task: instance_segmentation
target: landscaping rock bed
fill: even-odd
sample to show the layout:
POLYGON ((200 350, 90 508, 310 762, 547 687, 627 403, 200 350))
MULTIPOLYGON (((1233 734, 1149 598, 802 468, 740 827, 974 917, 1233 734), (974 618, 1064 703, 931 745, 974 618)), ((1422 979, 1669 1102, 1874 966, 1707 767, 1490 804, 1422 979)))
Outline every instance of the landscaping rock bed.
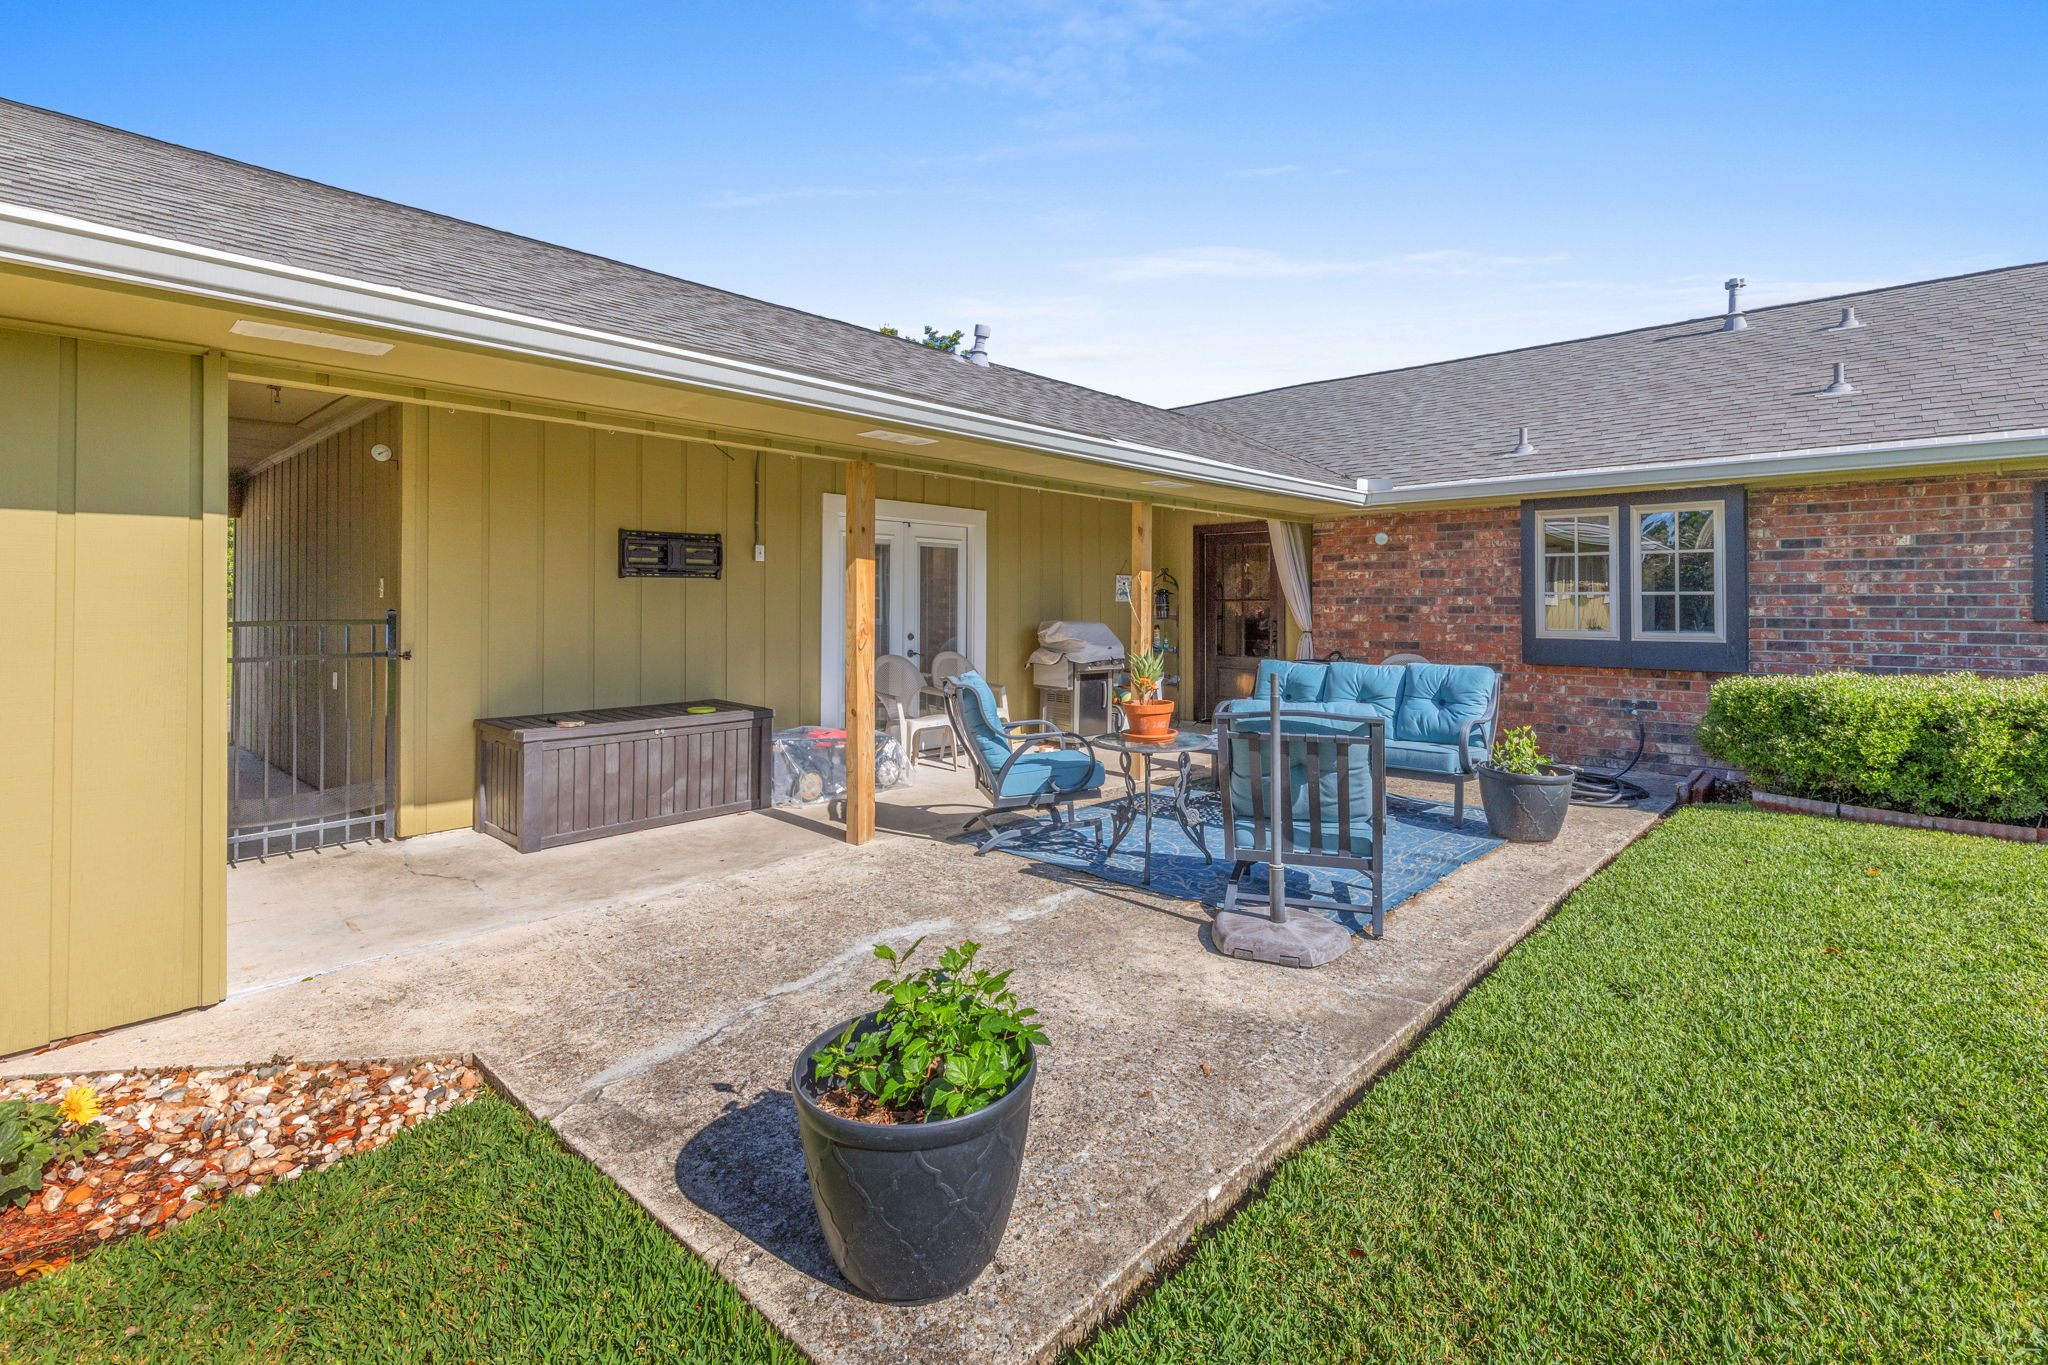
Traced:
POLYGON ((398 1132, 470 1099, 482 1084, 481 1075, 460 1057, 422 1061, 288 1062, 245 1068, 176 1069, 31 1078, 0 1082, 0 1099, 28 1098, 56 1103, 72 1086, 91 1086, 98 1092, 104 1136, 96 1152, 46 1170, 44 1185, 23 1208, 0 1208, 0 1290, 24 1282, 115 1238, 139 1233, 151 1236, 236 1193, 253 1197, 269 1185, 380 1146, 398 1132))

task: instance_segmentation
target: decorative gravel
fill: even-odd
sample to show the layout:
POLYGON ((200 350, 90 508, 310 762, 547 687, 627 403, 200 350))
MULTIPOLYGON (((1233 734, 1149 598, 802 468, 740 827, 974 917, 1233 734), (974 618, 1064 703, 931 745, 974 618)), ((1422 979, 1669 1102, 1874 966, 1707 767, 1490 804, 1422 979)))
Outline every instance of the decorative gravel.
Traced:
POLYGON ((54 1103, 75 1085, 91 1085, 99 1094, 105 1133, 100 1149, 81 1160, 46 1169, 44 1187, 24 1208, 0 1208, 0 1290, 55 1269, 112 1239, 137 1234, 153 1236, 233 1194, 255 1196, 272 1183, 331 1166, 347 1156, 379 1147, 400 1131, 472 1098, 482 1083, 479 1073, 458 1057, 417 1062, 282 1063, 243 1069, 183 1069, 76 1075, 0 1082, 0 1100, 26 1097, 54 1103))

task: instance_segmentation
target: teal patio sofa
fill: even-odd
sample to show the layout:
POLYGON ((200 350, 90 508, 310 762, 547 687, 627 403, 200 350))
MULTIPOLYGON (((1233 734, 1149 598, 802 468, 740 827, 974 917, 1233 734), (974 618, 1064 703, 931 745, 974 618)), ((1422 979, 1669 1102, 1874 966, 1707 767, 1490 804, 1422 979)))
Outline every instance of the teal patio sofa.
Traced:
POLYGON ((1287 707, 1289 732, 1357 734, 1360 718, 1375 716, 1386 722, 1385 769, 1389 772, 1455 786, 1454 821, 1464 821, 1465 783, 1476 775, 1476 765, 1486 759, 1498 724, 1501 672, 1491 665, 1451 665, 1421 662, 1377 664, 1343 661, 1330 662, 1265 660, 1260 662, 1252 697, 1225 702, 1214 710, 1216 719, 1265 712, 1266 700, 1277 686, 1287 707))

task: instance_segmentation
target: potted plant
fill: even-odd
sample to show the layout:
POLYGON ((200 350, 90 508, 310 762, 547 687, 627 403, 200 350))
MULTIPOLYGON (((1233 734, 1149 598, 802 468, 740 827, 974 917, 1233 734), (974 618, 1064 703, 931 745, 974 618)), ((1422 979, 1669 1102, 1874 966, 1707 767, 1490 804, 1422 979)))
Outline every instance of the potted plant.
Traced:
POLYGON ((1125 733, 1134 739, 1169 740, 1176 734, 1170 725, 1175 703, 1160 696, 1167 663, 1166 654, 1156 649, 1129 657, 1126 664, 1132 697, 1119 703, 1125 718, 1125 733))
POLYGON ((792 1082, 810 1187, 829 1248, 842 1273, 857 1290, 888 1303, 921 1303, 965 1289, 992 1260, 1009 1218, 1026 1141, 1036 1048, 1046 1038, 1007 986, 1009 971, 989 972, 973 966, 980 945, 968 941, 946 950, 937 967, 911 974, 905 966, 923 939, 899 955, 885 944, 874 947, 876 957, 898 963, 904 974, 873 983, 889 1003, 821 1034, 796 1059, 792 1082))
POLYGON ((1532 727, 1524 726, 1503 731, 1491 748, 1489 759, 1476 764, 1489 831, 1496 837, 1519 842, 1549 842, 1558 836, 1570 806, 1574 771, 1554 764, 1540 750, 1532 727))

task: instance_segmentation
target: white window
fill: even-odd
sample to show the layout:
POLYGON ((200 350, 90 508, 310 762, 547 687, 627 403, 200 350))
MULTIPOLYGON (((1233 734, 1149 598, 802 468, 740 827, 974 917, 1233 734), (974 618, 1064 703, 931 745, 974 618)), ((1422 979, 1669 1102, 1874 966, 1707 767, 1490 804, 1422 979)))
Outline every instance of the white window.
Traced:
POLYGON ((1614 638, 1618 509, 1599 509, 1544 511, 1538 523, 1542 551, 1542 616, 1537 628, 1540 636, 1614 638))
POLYGON ((1722 548, 1722 506, 1719 502, 1631 508, 1634 554, 1634 635, 1646 639, 1721 639, 1725 635, 1725 578, 1722 548))

